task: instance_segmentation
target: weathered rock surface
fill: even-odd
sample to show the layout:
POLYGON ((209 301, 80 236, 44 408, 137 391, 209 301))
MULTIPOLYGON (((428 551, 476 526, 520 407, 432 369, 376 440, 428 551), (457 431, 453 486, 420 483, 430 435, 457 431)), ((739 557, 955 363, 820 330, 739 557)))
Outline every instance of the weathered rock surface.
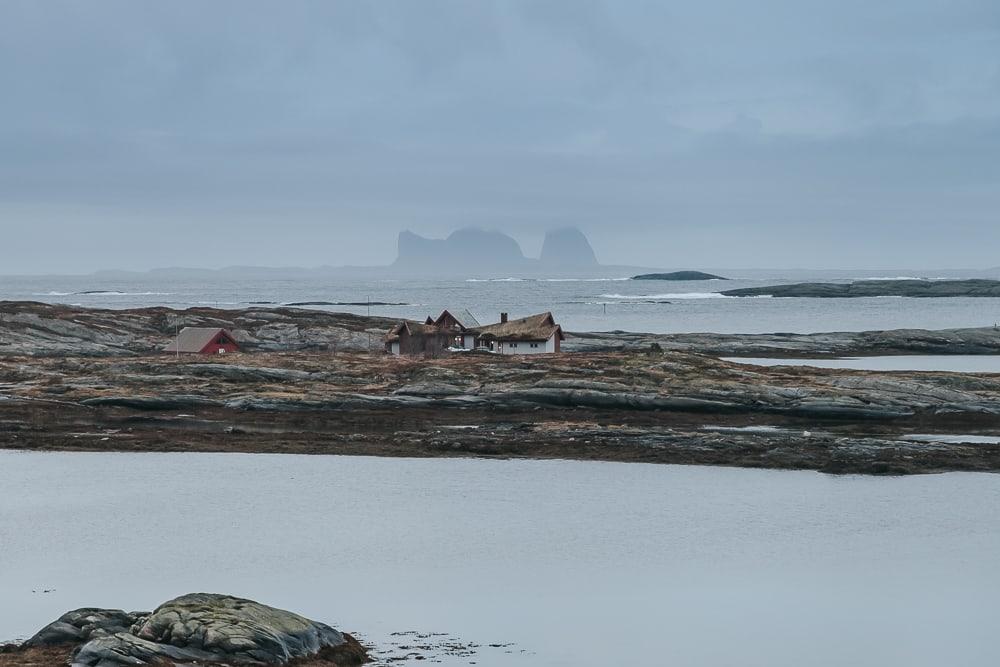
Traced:
POLYGON ((28 302, 0 302, 0 355, 49 356, 123 356, 158 352, 172 339, 178 329, 188 326, 201 327, 216 326, 230 329, 245 350, 322 350, 363 351, 381 348, 384 334, 396 320, 316 310, 276 307, 229 310, 197 308, 180 311, 159 307, 128 310, 102 310, 28 302))
POLYGON ((323 664, 357 665, 365 661, 364 651, 354 640, 326 625, 289 612, 248 600, 223 595, 198 593, 182 596, 164 604, 151 613, 128 613, 118 610, 84 609, 69 612, 24 643, 24 650, 78 643, 71 659, 72 667, 115 667, 150 664, 284 664, 296 659, 308 659, 326 650, 342 648, 340 661, 323 664))
POLYGON ((1000 297, 1000 281, 983 279, 967 279, 965 280, 867 280, 848 283, 801 283, 737 289, 722 291, 723 295, 737 297, 770 296, 779 297, 835 298, 881 297, 886 296, 911 297, 1000 297))
POLYGON ((26 646, 50 646, 71 643, 84 643, 93 639, 110 636, 117 633, 129 632, 131 627, 147 615, 141 612, 128 613, 124 611, 94 608, 84 608, 68 612, 52 623, 46 626, 25 643, 26 646))
POLYGON ((904 330, 849 333, 751 335, 596 333, 571 335, 563 347, 571 353, 523 357, 466 354, 424 359, 344 352, 343 341, 381 339, 382 319, 291 309, 101 311, 8 302, 0 305, 0 448, 158 451, 249 451, 444 456, 534 456, 803 468, 844 472, 921 472, 943 470, 1000 470, 1000 446, 901 442, 906 433, 1000 433, 1000 376, 986 374, 875 372, 797 367, 751 367, 706 356, 826 356, 905 353, 968 354, 1000 353, 1000 330, 990 328, 937 331, 904 330), (153 354, 181 318, 187 324, 219 323, 239 331, 251 353, 214 358, 153 354), (792 431, 705 433, 701 425, 751 426, 763 422, 792 431))
MULTIPOLYGON (((382 349, 382 339, 395 320, 313 310, 288 308, 225 310, 199 308, 181 311, 160 308, 129 310, 100 310, 22 302, 0 302, 0 357, 27 356, 133 356, 159 353, 180 326, 220 326, 232 329, 245 350, 253 352, 358 352, 382 349)), ((990 327, 931 331, 906 329, 881 331, 804 334, 658 334, 623 332, 570 333, 562 348, 566 351, 650 350, 654 345, 663 350, 725 356, 832 356, 890 354, 1000 354, 1000 329, 990 327)), ((318 378, 308 374, 331 372, 329 368, 321 367, 296 371, 242 367, 217 368, 208 364, 197 372, 203 374, 220 373, 237 383, 280 379, 289 383, 318 378)))
POLYGON ((710 464, 870 473, 957 470, 1000 470, 1000 445, 908 442, 903 435, 933 433, 1000 434, 1000 375, 927 372, 878 372, 800 367, 754 367, 683 352, 645 350, 517 357, 457 355, 433 359, 325 352, 262 353, 176 360, 173 356, 0 358, 0 447, 42 450, 241 451, 418 456, 511 456, 710 464), (763 424, 777 428, 763 431, 705 431, 704 426, 751 427, 763 424))
POLYGON ((817 333, 811 334, 779 333, 767 334, 726 334, 704 333, 680 334, 653 334, 616 331, 587 333, 571 333, 561 347, 567 351, 651 350, 657 347, 661 350, 687 352, 720 356, 824 357, 899 354, 1000 354, 1000 329, 992 327, 941 330, 902 329, 881 331, 817 333))

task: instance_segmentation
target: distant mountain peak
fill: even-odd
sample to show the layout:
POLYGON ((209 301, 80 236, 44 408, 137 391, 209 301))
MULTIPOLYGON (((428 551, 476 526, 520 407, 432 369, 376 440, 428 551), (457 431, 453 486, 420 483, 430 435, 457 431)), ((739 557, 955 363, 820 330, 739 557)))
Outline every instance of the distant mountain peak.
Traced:
POLYGON ((466 227, 454 231, 443 239, 428 238, 407 230, 398 235, 398 256, 392 267, 418 273, 444 275, 463 272, 478 276, 484 272, 515 274, 538 274, 551 271, 561 272, 592 269, 601 267, 587 238, 580 230, 570 227, 552 230, 546 233, 540 259, 526 258, 517 240, 502 232, 474 227, 466 227))
POLYGON ((431 239, 409 231, 402 231, 398 237, 398 256, 393 266, 441 270, 456 269, 466 270, 487 268, 491 269, 506 268, 521 269, 528 262, 516 240, 500 232, 471 227, 456 230, 444 239, 431 239))
POLYGON ((540 259, 543 264, 554 266, 569 266, 582 267, 597 266, 598 262, 595 253, 586 236, 578 229, 573 226, 548 231, 545 236, 540 259))

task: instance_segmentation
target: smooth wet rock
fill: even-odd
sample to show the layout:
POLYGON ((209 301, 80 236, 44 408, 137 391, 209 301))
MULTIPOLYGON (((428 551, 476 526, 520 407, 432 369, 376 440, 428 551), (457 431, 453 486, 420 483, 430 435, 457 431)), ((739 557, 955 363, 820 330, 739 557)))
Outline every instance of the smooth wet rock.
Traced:
POLYGON ((149 612, 136 612, 128 613, 122 610, 116 610, 93 608, 82 608, 68 612, 52 623, 43 628, 25 643, 26 646, 52 646, 70 643, 84 642, 94 638, 106 636, 121 632, 126 632, 136 623, 146 616, 149 612))
POLYGON ((81 645, 72 657, 72 667, 116 667, 176 662, 226 664, 284 664, 294 659, 311 657, 324 650, 346 645, 347 637, 329 626, 290 612, 249 600, 224 595, 198 593, 183 596, 163 604, 151 613, 87 608, 69 612, 41 630, 23 646, 29 648, 77 643, 81 645))

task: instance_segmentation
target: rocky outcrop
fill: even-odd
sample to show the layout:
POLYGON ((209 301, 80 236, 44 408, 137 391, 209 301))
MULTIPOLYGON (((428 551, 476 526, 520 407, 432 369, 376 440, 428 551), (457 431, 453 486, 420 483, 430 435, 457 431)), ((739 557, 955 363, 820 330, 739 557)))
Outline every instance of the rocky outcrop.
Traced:
MULTIPOLYGON (((0 302, 0 356, 64 357, 79 356, 135 356, 160 352, 180 328, 187 326, 219 326, 233 331, 244 350, 255 352, 359 352, 382 349, 383 336, 397 321, 384 318, 283 307, 224 310, 201 308, 177 311, 165 308, 150 308, 129 310, 103 310, 25 302, 0 302)), ((836 356, 888 354, 1000 354, 1000 329, 990 327, 941 330, 901 330, 804 334, 657 334, 624 332, 570 333, 561 346, 564 351, 648 350, 655 345, 662 350, 679 351, 722 356, 836 356)), ((292 383, 308 376, 281 369, 244 368, 234 367, 220 369, 210 366, 198 371, 203 374, 220 373, 237 382, 279 378, 292 383)))
POLYGON ((827 357, 900 354, 1000 354, 1000 329, 991 327, 941 330, 902 329, 881 331, 816 333, 812 334, 779 333, 773 334, 726 334, 704 333, 680 334, 656 334, 624 332, 569 333, 561 348, 567 351, 581 351, 648 350, 655 347, 661 350, 687 352, 728 357, 752 356, 793 357, 827 357))
POLYGON ((40 631, 22 646, 24 651, 68 644, 78 645, 71 657, 72 667, 113 667, 179 663, 248 665, 281 664, 322 656, 331 660, 322 664, 346 666, 360 664, 368 660, 365 653, 355 640, 326 625, 289 612, 248 600, 224 595, 199 593, 182 596, 166 603, 150 613, 95 609, 83 609, 70 612, 40 631))
POLYGON ((0 355, 49 356, 125 356, 158 352, 184 327, 221 327, 233 331, 242 348, 249 350, 297 350, 362 351, 381 348, 383 335, 396 321, 383 318, 283 307, 230 310, 199 308, 178 311, 160 307, 128 310, 101 310, 28 302, 0 302, 0 355))
POLYGON ((729 280, 726 278, 708 273, 697 271, 674 271, 676 272, 656 273, 642 274, 631 277, 632 280, 651 280, 674 281, 692 281, 715 280, 729 280))
POLYGON ((1000 470, 1000 444, 906 442, 907 433, 1000 433, 1000 375, 933 372, 879 372, 801 367, 753 367, 680 351, 647 349, 513 358, 469 354, 430 359, 343 353, 267 353, 185 361, 166 356, 131 358, 83 357, 0 360, 0 447, 34 450, 141 451, 228 451, 423 456, 510 456, 733 465, 870 473, 954 470, 1000 470), (704 426, 724 426, 733 430, 705 431, 704 426), (763 423, 774 429, 752 430, 763 423))
POLYGON ((769 296, 778 297, 834 298, 881 297, 891 296, 902 297, 1000 297, 1000 281, 983 279, 951 280, 877 280, 857 281, 849 283, 803 283, 736 289, 721 292, 724 296, 741 297, 769 296))
POLYGON ((597 266, 598 262, 595 253, 586 236, 579 230, 575 228, 564 228, 547 232, 543 242, 540 258, 541 263, 547 267, 566 268, 587 268, 597 266))

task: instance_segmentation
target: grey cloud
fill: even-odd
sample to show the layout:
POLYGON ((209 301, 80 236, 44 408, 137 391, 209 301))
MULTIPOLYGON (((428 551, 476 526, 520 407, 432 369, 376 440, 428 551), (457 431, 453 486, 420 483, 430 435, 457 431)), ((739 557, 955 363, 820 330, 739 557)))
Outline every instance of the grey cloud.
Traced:
POLYGON ((441 235, 467 223, 505 229, 532 246, 545 226, 580 225, 609 262, 659 265, 786 266, 990 265, 999 263, 989 250, 1000 238, 1000 11, 994 2, 922 0, 875 3, 773 0, 765 6, 733 0, 703 3, 568 1, 287 2, 11 2, 0 5, 0 259, 4 272, 189 264, 301 264, 389 262, 398 229, 441 235), (206 227, 234 239, 220 247, 200 247, 176 238, 150 243, 164 227, 191 232, 206 227))

